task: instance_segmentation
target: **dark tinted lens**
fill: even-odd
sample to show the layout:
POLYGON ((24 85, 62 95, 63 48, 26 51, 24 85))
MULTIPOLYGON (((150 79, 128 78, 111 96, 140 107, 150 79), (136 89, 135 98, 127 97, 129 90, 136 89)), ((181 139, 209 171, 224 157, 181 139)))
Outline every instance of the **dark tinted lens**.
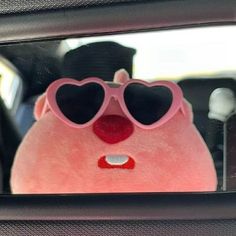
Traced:
POLYGON ((124 96, 125 102, 128 109, 131 115, 139 122, 145 125, 150 125, 156 122, 166 114, 170 107, 172 103, 172 92, 167 87, 161 86, 151 87, 147 87, 141 84, 135 83, 130 85, 125 89, 124 96))
POLYGON ((59 107, 61 111, 64 115, 66 117, 73 122, 79 124, 83 124, 89 121, 94 117, 101 107, 104 100, 104 90, 102 86, 98 84, 94 83, 90 83, 82 86, 68 85, 64 85, 59 88, 56 94, 56 100, 59 107))

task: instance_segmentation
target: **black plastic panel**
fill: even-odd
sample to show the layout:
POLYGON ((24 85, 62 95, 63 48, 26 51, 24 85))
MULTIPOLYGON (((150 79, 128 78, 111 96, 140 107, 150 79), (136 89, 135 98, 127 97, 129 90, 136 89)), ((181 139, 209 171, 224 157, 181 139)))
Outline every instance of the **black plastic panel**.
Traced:
POLYGON ((4 222, 0 222, 0 235, 8 236, 13 235, 35 235, 33 236, 44 235, 53 236, 51 235, 84 236, 98 235, 107 236, 124 236, 131 235, 142 236, 146 235, 151 236, 156 236, 160 235, 169 236, 192 236, 190 235, 199 236, 204 236, 208 235, 213 236, 230 236, 235 235, 236 227, 236 220, 228 220, 220 221, 209 220, 205 221, 92 221, 94 222, 88 221, 18 221, 14 222, 8 221, 4 222))
POLYGON ((3 220, 184 220, 229 219, 236 219, 236 199, 235 194, 229 193, 223 194, 172 194, 124 195, 98 195, 62 196, 0 196, 0 221, 3 220))
MULTIPOLYGON (((112 5, 116 4, 132 2, 137 2, 141 0, 65 0, 43 0, 45 1, 39 0, 2 0, 4 1, 0 1, 0 14, 8 14, 26 12, 33 12, 45 10, 67 9, 77 7, 87 7, 85 8, 96 6, 112 5)), ((151 0, 147 0, 145 1, 149 1, 151 0)))
POLYGON ((57 37, 66 37, 76 35, 88 35, 140 30, 142 30, 162 28, 204 24, 227 24, 235 22, 236 5, 236 1, 230 0, 222 2, 221 0, 210 1, 198 0, 200 1, 190 0, 177 0, 175 1, 150 1, 143 3, 125 4, 110 6, 53 11, 41 12, 28 14, 8 15, 0 17, 0 42, 19 42, 19 40, 31 41, 37 39, 57 37))

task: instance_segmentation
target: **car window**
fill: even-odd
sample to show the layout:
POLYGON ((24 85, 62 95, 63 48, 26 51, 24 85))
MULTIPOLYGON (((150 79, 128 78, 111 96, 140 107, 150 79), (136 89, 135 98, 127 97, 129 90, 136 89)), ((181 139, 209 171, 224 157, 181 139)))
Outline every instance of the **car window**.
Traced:
POLYGON ((4 102, 7 108, 13 116, 15 115, 16 111, 18 108, 20 102, 23 95, 22 85, 23 81, 18 70, 13 66, 14 65, 5 59, 6 58, 1 57, 0 58, 0 95, 4 102))
POLYGON ((235 48, 236 26, 214 26, 144 32, 91 37, 58 39, 47 41, 4 45, 0 47, 0 89, 1 97, 22 140, 21 145, 10 158, 11 162, 6 168, 12 173, 8 181, 13 193, 65 193, 122 192, 182 192, 231 191, 236 189, 234 154, 236 154, 234 147, 236 119, 235 113, 236 71, 235 48))
POLYGON ((220 26, 216 27, 208 27, 181 29, 162 31, 131 34, 119 35, 114 35, 98 37, 91 37, 79 39, 68 39, 62 42, 62 47, 66 50, 70 50, 89 43, 104 41, 111 41, 116 42, 128 47, 134 48, 136 52, 133 59, 134 61, 133 69, 134 69, 134 78, 151 79, 181 79, 185 77, 210 77, 233 76, 235 75, 235 62, 234 58, 235 52, 235 46, 236 30, 235 26, 220 26))

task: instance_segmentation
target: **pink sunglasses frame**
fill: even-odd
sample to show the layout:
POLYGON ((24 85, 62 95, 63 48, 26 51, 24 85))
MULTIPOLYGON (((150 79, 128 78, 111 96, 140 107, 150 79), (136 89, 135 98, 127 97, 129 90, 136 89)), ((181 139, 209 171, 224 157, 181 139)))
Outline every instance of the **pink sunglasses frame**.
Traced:
POLYGON ((180 109, 185 116, 185 113, 183 103, 183 95, 182 91, 178 85, 172 82, 168 81, 158 81, 149 83, 145 81, 134 79, 129 80, 125 83, 116 88, 111 87, 101 79, 94 77, 92 77, 79 81, 69 78, 64 78, 54 81, 48 88, 46 92, 46 101, 43 108, 42 113, 42 117, 47 111, 51 110, 53 114, 57 117, 63 122, 69 126, 75 128, 83 128, 92 125, 98 118, 102 116, 108 106, 112 97, 117 100, 123 112, 130 121, 134 124, 143 129, 152 129, 161 126, 174 116, 180 109), (123 94, 127 86, 136 83, 143 85, 147 87, 163 86, 168 88, 171 90, 173 98, 172 99, 172 103, 169 109, 165 115, 160 119, 156 122, 150 125, 145 125, 139 122, 131 115, 126 106, 123 94), (104 90, 104 100, 99 110, 91 120, 84 124, 77 124, 73 122, 64 116, 57 104, 56 99, 56 94, 59 88, 64 85, 68 84, 78 86, 82 86, 89 83, 96 83, 100 85, 104 90))

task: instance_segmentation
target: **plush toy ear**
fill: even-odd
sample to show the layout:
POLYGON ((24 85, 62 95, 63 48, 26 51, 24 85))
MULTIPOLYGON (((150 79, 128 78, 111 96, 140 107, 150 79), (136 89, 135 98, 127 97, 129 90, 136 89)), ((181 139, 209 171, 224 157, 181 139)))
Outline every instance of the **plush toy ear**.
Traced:
POLYGON ((124 69, 121 69, 117 71, 114 76, 113 82, 116 83, 123 84, 130 79, 129 76, 128 72, 124 69))
POLYGON ((41 117, 43 109, 45 104, 46 99, 46 95, 45 93, 43 94, 39 97, 38 98, 35 104, 34 111, 34 116, 36 120, 39 120, 40 116, 41 117))
POLYGON ((184 99, 182 107, 184 114, 185 118, 186 116, 187 118, 190 122, 193 122, 193 113, 191 104, 186 100, 184 99))

